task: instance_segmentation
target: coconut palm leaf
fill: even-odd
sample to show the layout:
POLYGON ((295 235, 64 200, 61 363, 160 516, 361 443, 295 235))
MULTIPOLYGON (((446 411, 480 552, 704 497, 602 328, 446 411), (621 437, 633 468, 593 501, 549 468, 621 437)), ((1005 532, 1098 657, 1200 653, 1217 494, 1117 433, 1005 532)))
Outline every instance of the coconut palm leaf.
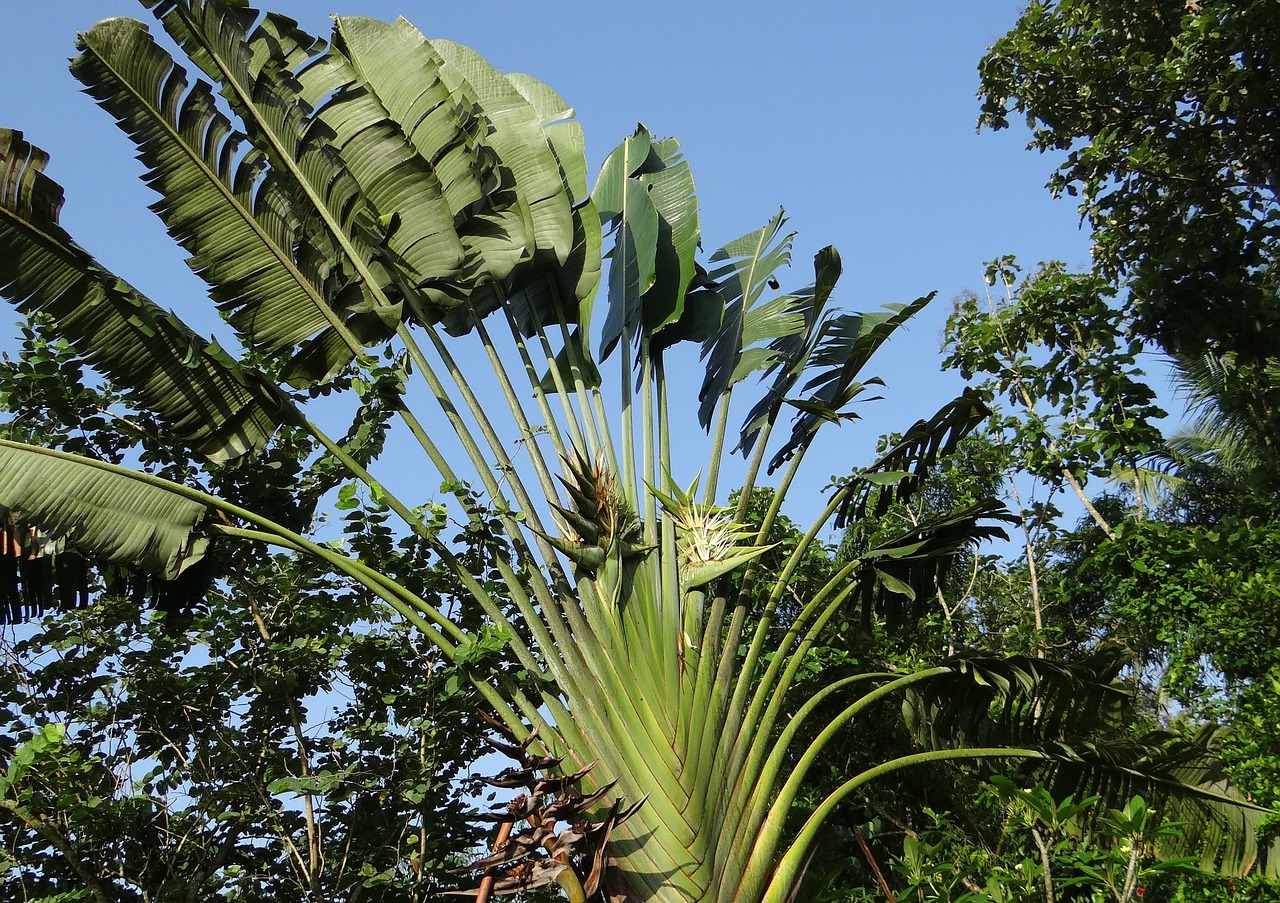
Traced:
POLYGON ((1171 440, 1175 448, 1190 453, 1207 453, 1226 470, 1242 475, 1258 471, 1274 473, 1274 465, 1280 454, 1280 437, 1272 410, 1275 387, 1280 384, 1280 363, 1272 361, 1265 367, 1251 371, 1240 368, 1230 355, 1205 354, 1175 357, 1174 378, 1195 416, 1188 429, 1171 440))
POLYGON ((1069 743, 1100 727, 1113 726, 1121 721, 1131 695, 1116 679, 1128 660, 1126 651, 1117 647, 1103 647, 1086 659, 1071 664, 1024 656, 997 658, 962 656, 946 664, 946 673, 912 689, 903 708, 907 726, 924 748, 935 749, 956 746, 991 746, 1002 743, 1020 746, 1069 743))
POLYGON ((43 173, 48 156, 25 141, 19 132, 0 128, 0 292, 28 314, 43 310, 55 318, 60 333, 99 371, 131 390, 132 400, 156 413, 174 433, 210 460, 218 461, 261 450, 279 425, 297 416, 289 400, 261 375, 240 366, 214 342, 200 338, 171 313, 164 310, 98 264, 72 240, 58 222, 63 190, 43 173))
POLYGON ((1136 737, 1117 737, 1106 741, 1085 739, 1072 743, 1070 753, 1032 773, 1058 797, 1073 793, 1097 793, 1114 802, 1140 795, 1154 803, 1163 817, 1178 824, 1180 830, 1160 839, 1160 853, 1165 858, 1193 857, 1205 871, 1238 877, 1253 873, 1272 878, 1280 877, 1280 837, 1259 843, 1274 812, 1250 805, 1249 800, 1226 776, 1219 750, 1226 731, 1215 725, 1208 725, 1189 735, 1153 730, 1136 737))

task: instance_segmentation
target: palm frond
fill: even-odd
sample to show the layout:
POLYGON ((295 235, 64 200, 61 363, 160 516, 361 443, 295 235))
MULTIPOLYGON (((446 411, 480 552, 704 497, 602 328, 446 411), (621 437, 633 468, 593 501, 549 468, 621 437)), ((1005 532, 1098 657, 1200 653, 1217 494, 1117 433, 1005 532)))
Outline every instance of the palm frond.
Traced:
POLYGON ((1273 877, 1277 870, 1280 840, 1259 849, 1259 829, 1270 812, 1254 804, 1227 780, 1216 747, 1220 739, 1214 727, 1190 736, 1160 730, 1131 734, 1125 730, 1129 692, 1115 679, 1129 659, 1125 649, 1102 647, 1080 662, 1065 664, 1024 657, 954 660, 949 673, 914 687, 904 707, 907 724, 925 749, 1008 746, 1040 750, 1045 758, 1027 764, 1030 779, 1043 781, 1056 797, 1098 795, 1106 806, 1118 807, 1137 794, 1155 802, 1184 829, 1165 841, 1164 855, 1200 854, 1202 868, 1241 876, 1256 867, 1273 877))
POLYGON ((1219 750, 1225 731, 1209 724, 1190 735, 1157 730, 1134 736, 1095 741, 1079 740, 1063 750, 1064 754, 1034 773, 1047 784, 1055 796, 1086 793, 1099 794, 1112 805, 1137 795, 1152 801, 1165 818, 1177 824, 1179 829, 1160 840, 1160 855, 1170 858, 1196 856, 1202 870, 1238 877, 1254 872, 1270 878, 1280 877, 1280 837, 1261 842, 1267 822, 1276 818, 1276 813, 1254 805, 1226 776, 1219 750))
POLYGON ((1115 680, 1129 657, 1124 649, 1104 646, 1088 658, 1071 664, 1024 656, 997 658, 961 656, 946 663, 947 672, 915 687, 904 704, 904 718, 913 735, 927 750, 954 747, 1031 746, 1069 743, 1101 727, 1119 724, 1131 694, 1115 680))
POLYGON ((1186 398, 1193 420, 1182 436, 1183 444, 1195 441, 1218 465, 1241 474, 1273 465, 1280 455, 1280 439, 1271 409, 1280 379, 1280 364, 1273 360, 1265 367, 1253 372, 1242 370, 1231 355, 1206 353, 1201 355, 1175 357, 1173 375, 1179 391, 1186 398))

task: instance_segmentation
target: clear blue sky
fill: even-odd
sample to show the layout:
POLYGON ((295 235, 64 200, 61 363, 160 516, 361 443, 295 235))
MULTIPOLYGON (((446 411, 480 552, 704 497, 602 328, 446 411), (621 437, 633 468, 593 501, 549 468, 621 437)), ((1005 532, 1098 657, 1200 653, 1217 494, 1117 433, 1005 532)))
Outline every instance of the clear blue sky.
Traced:
MULTIPOLYGON (((891 403, 876 406, 863 427, 845 427, 839 454, 931 412, 960 388, 958 376, 939 374, 939 335, 951 298, 966 288, 980 289, 983 261, 1012 252, 1029 265, 1048 257, 1085 265, 1089 251, 1072 203, 1051 200, 1044 189, 1052 161, 1025 150, 1025 132, 976 133, 976 65, 986 47, 1013 24, 1022 4, 1013 0, 924 0, 893 4, 832 0, 710 2, 658 0, 642 5, 562 0, 558 3, 387 0, 279 0, 265 5, 297 18, 312 33, 328 34, 330 11, 390 19, 402 13, 427 34, 470 44, 503 71, 527 71, 552 85, 574 106, 585 128, 592 167, 641 120, 656 134, 677 136, 691 163, 702 203, 703 245, 709 250, 765 222, 782 205, 799 233, 790 287, 810 282, 812 254, 827 243, 840 248, 846 269, 836 298, 847 308, 866 309, 938 290, 939 300, 872 368, 888 380, 891 403)), ((151 18, 141 4, 127 0, 56 0, 46 3, 9 4, 0 36, 0 124, 18 128, 53 156, 49 172, 68 190, 63 224, 99 259, 161 303, 188 315, 204 292, 153 214, 128 140, 78 88, 66 69, 76 32, 109 15, 151 18)), ((845 461, 833 460, 831 471, 846 470, 845 461)))

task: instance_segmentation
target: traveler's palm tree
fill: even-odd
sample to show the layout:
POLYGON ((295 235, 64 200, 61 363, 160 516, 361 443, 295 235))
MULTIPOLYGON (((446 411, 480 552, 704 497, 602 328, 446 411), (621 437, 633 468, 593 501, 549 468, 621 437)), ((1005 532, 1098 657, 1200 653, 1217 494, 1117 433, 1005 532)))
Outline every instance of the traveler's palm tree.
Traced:
POLYGON ((776 280, 791 248, 780 216, 699 261, 700 233, 693 178, 676 142, 638 129, 609 156, 589 193, 581 130, 558 94, 529 76, 501 74, 467 47, 422 37, 411 25, 340 17, 328 44, 302 33, 293 21, 219 0, 142 0, 220 93, 187 75, 135 20, 107 19, 82 36, 72 71, 136 143, 162 218, 257 367, 239 362, 101 266, 58 225, 61 190, 42 172, 47 157, 15 131, 0 130, 0 290, 24 312, 50 315, 56 331, 183 443, 213 463, 260 454, 281 427, 308 431, 329 474, 339 469, 428 543, 488 618, 481 636, 332 543, 282 526, 285 512, 247 510, 194 488, 104 462, 7 440, 0 444, 0 510, 48 540, 101 562, 173 579, 199 561, 212 543, 262 543, 316 559, 383 599, 453 660, 478 662, 471 674, 530 773, 579 776, 590 830, 541 836, 555 857, 516 842, 489 859, 503 889, 557 880, 572 900, 602 891, 622 900, 789 900, 826 816, 879 775, 923 761, 1003 757, 1058 762, 1057 778, 1123 793, 1136 786, 1168 790, 1194 812, 1211 860, 1232 871, 1254 862, 1256 813, 1215 780, 1211 758, 1190 744, 1092 746, 1076 739, 1115 710, 1114 670, 1022 661, 952 661, 921 672, 839 674, 800 705, 789 699, 807 652, 842 608, 903 603, 927 588, 950 554, 996 531, 997 507, 981 504, 867 550, 807 599, 788 598, 791 577, 827 527, 912 494, 929 467, 984 416, 980 403, 966 394, 915 425, 879 460, 837 482, 785 567, 748 580, 818 430, 854 417, 847 407, 877 381, 860 375, 873 352, 929 298, 863 315, 829 309, 841 266, 834 248, 818 253, 810 286, 784 293, 776 280), (471 574, 422 511, 369 471, 376 463, 356 436, 332 439, 307 415, 305 401, 346 385, 370 395, 368 373, 386 348, 406 377, 379 408, 400 420, 451 497, 453 517, 501 537, 494 574, 471 574), (852 776, 797 825, 791 818, 809 769, 841 727, 893 694, 908 700, 921 751, 852 776), (675 378, 667 365, 682 342, 701 345, 698 421, 708 436, 700 466, 673 396, 688 396, 687 367, 675 378), (743 526, 745 504, 763 469, 778 482, 760 529, 743 526), (495 633, 508 643, 521 677, 483 666, 495 633), (730 442, 744 456, 737 508, 722 483, 730 442), (730 429, 736 398, 758 384, 741 429, 730 429), (829 724, 808 723, 827 700, 850 700, 829 724), (741 585, 773 587, 760 599, 733 591, 741 585), (410 393, 422 394, 432 413, 414 414, 410 393), (593 317, 599 283, 606 311, 593 317))

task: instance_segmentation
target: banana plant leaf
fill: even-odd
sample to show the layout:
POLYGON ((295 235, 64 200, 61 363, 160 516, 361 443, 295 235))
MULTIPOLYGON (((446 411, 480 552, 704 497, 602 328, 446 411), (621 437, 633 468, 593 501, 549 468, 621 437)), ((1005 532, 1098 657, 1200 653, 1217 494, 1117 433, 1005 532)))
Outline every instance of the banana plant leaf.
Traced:
POLYGON ((133 401, 157 413, 176 434, 209 460, 220 461, 262 450, 279 426, 297 417, 291 402, 274 384, 255 371, 241 366, 214 342, 199 337, 180 320, 98 265, 58 224, 63 190, 43 173, 48 155, 25 141, 19 132, 0 128, 0 291, 25 313, 46 312, 55 318, 60 332, 100 373, 131 389, 133 401))

